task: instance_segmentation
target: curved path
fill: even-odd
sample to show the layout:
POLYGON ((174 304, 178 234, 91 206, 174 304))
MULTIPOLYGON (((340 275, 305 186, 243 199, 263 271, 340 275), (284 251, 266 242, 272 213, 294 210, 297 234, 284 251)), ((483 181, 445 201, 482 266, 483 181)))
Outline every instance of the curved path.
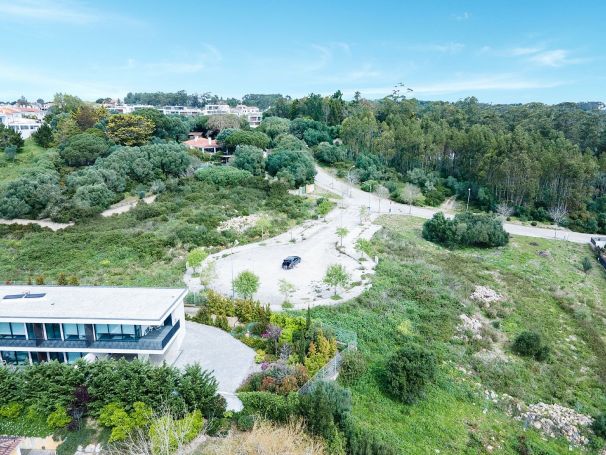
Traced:
MULTIPOLYGON (((209 257, 204 263, 215 262, 216 276, 210 287, 225 295, 233 295, 232 279, 244 270, 251 270, 260 277, 260 288, 254 297, 265 303, 269 303, 274 310, 279 310, 285 298, 280 292, 280 281, 285 280, 293 284, 297 289, 289 298, 296 308, 332 304, 355 297, 363 292, 370 284, 369 275, 374 272, 374 261, 355 249, 357 239, 369 239, 381 227, 371 222, 381 214, 409 215, 428 219, 441 210, 397 203, 365 192, 335 177, 319 167, 315 185, 340 196, 337 207, 324 220, 308 221, 274 238, 225 250, 209 257), (333 298, 333 291, 321 282, 328 266, 335 263, 342 264, 350 274, 353 286, 346 290, 339 290, 340 299, 333 298), (281 270, 282 259, 290 255, 302 256, 302 263, 293 270, 281 270), (343 240, 343 247, 336 233, 338 227, 346 227, 349 232, 343 240), (361 222, 360 207, 369 209, 369 220, 361 222)), ((506 223, 503 228, 511 234, 549 239, 555 238, 580 243, 587 243, 592 235, 566 231, 549 229, 506 223)), ((184 279, 191 291, 199 291, 201 287, 197 278, 193 278, 189 270, 184 279)))
MULTIPOLYGON (((316 182, 322 186, 331 188, 335 193, 348 195, 347 201, 352 204, 356 204, 358 207, 362 205, 370 207, 373 214, 384 213, 392 213, 397 214, 410 215, 427 219, 431 217, 442 209, 411 206, 390 201, 365 192, 341 180, 337 179, 325 170, 317 167, 318 173, 316 177, 316 182)), ((512 223, 504 223, 504 229, 511 234, 538 238, 566 240, 577 243, 588 243, 592 237, 599 235, 597 234, 591 234, 581 233, 560 229, 558 230, 521 225, 512 223)), ((453 216, 448 214, 445 216, 453 216)))

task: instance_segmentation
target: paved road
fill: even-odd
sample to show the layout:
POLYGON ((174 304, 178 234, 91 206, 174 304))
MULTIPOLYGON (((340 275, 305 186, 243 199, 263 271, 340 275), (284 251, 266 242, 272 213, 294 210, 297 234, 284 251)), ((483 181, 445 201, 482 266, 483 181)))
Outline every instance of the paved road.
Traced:
MULTIPOLYGON (((390 213, 410 215, 428 219, 441 210, 436 208, 430 208, 410 206, 393 202, 377 197, 376 195, 367 193, 344 182, 336 178, 323 169, 318 168, 318 173, 315 180, 322 186, 330 188, 335 192, 342 195, 347 195, 346 200, 350 205, 365 206, 370 207, 372 213, 390 213)), ((591 237, 599 234, 589 234, 574 232, 566 230, 557 230, 528 226, 511 223, 504 223, 504 229, 511 234, 532 237, 540 238, 565 240, 577 243, 588 243, 591 237)))
MULTIPOLYGON (((297 309, 309 306, 339 303, 331 297, 333 292, 321 282, 329 264, 340 263, 347 269, 355 286, 347 290, 338 290, 344 300, 358 296, 370 284, 369 276, 374 270, 374 262, 355 249, 357 238, 369 239, 380 227, 370 222, 360 223, 360 206, 369 208, 371 221, 382 214, 409 215, 429 219, 440 209, 410 206, 393 202, 362 191, 336 178, 319 167, 315 185, 341 196, 338 207, 327 216, 326 220, 310 221, 274 238, 259 242, 235 247, 212 256, 207 260, 215 262, 217 276, 210 287, 226 295, 232 295, 232 280, 240 271, 251 270, 260 277, 260 289, 254 297, 265 303, 269 303, 274 310, 280 309, 285 297, 279 291, 280 280, 284 279, 295 285, 297 289, 290 299, 297 309), (290 255, 302 256, 302 263, 293 270, 281 270, 282 259, 290 255), (343 239, 343 248, 338 250, 339 239, 335 232, 339 226, 347 227, 349 234, 343 239)), ((510 234, 550 239, 554 238, 555 230, 507 223, 503 226, 510 234)), ((592 235, 559 230, 556 238, 579 243, 587 243, 592 235)), ((186 281, 193 291, 196 279, 191 278, 186 281)))
POLYGON ((171 364, 176 367, 181 369, 188 365, 198 363, 202 369, 212 371, 219 384, 219 393, 226 398, 229 410, 241 410, 242 405, 235 395, 235 391, 242 383, 257 367, 255 363, 255 351, 227 333, 217 328, 187 321, 185 337, 177 357, 171 364))

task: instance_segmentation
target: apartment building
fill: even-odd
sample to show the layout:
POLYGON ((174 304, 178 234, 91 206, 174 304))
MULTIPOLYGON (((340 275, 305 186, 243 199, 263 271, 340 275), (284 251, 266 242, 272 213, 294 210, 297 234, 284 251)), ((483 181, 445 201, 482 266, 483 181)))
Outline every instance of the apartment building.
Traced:
POLYGON ((183 301, 187 289, 68 286, 31 286, 5 285, 0 287, 0 362, 5 365, 22 365, 54 360, 71 364, 81 358, 92 361, 98 358, 113 357, 137 358, 159 363, 168 358, 174 358, 179 349, 185 334, 185 321, 183 301))

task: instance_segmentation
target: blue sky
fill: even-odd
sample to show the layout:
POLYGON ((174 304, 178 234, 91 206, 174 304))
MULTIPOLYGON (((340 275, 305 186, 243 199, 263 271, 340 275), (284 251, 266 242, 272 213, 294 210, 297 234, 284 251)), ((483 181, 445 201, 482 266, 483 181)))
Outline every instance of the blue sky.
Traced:
POLYGON ((101 96, 122 97, 129 91, 165 91, 212 92, 220 95, 239 97, 247 93, 278 93, 301 96, 311 92, 329 94, 340 88, 348 98, 357 90, 370 99, 387 95, 399 81, 412 88, 417 98, 455 100, 474 95, 482 101, 495 103, 540 101, 548 103, 591 100, 606 101, 606 1, 414 1, 238 1, 146 1, 0 0, 0 30, 4 42, 0 56, 0 101, 21 97, 49 99, 58 90, 93 100, 101 96))

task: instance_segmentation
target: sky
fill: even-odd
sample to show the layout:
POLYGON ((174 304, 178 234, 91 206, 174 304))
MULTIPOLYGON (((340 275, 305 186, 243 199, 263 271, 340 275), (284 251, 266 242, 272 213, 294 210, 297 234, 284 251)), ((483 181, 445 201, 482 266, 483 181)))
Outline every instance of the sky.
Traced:
POLYGON ((464 1, 348 1, 326 0, 192 1, 114 0, 94 1, 56 0, 0 0, 0 32, 4 39, 0 57, 0 100, 14 100, 23 95, 30 100, 51 98, 55 92, 70 93, 91 101, 101 97, 123 98, 129 91, 165 91, 210 92, 226 97, 240 97, 247 93, 277 93, 299 97, 313 92, 327 95, 340 90, 350 99, 357 90, 368 99, 380 98, 390 93, 396 84, 403 83, 417 99, 455 101, 473 95, 483 102, 497 103, 585 101, 606 101, 606 2, 602 0, 464 1))

